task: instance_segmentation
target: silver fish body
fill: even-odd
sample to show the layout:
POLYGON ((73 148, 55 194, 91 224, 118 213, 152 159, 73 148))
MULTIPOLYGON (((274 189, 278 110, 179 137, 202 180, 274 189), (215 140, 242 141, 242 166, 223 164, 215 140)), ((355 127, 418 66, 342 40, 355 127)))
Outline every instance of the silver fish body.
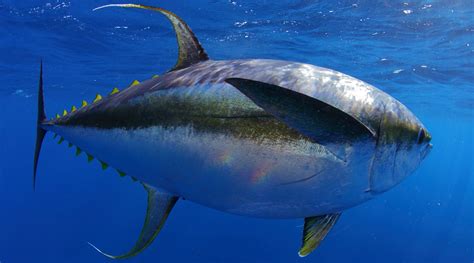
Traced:
POLYGON ((342 210, 368 200, 373 194, 386 190, 396 184, 410 172, 398 170, 395 159, 386 160, 384 152, 392 149, 394 144, 377 143, 375 138, 366 138, 349 143, 335 141, 328 147, 319 144, 266 112, 233 86, 224 81, 230 78, 245 78, 280 86, 317 99, 339 108, 360 120, 379 137, 385 130, 379 125, 394 118, 410 129, 424 129, 421 123, 400 103, 385 93, 368 84, 339 72, 306 64, 281 61, 257 60, 207 61, 144 82, 45 125, 46 129, 56 132, 74 144, 114 167, 134 176, 144 182, 191 201, 226 212, 259 217, 280 218, 293 218, 324 214, 342 210), (337 153, 330 149, 340 149, 337 153))
POLYGON ((431 136, 421 122, 403 104, 384 92, 360 80, 336 71, 302 63, 275 60, 255 59, 223 61, 211 60, 187 24, 175 14, 162 8, 135 4, 112 4, 96 8, 116 7, 145 9, 159 12, 171 22, 178 40, 178 59, 176 65, 164 75, 141 82, 136 81, 122 92, 115 88, 107 97, 97 96, 91 105, 83 102, 83 106, 48 121, 44 108, 42 66, 40 73, 38 98, 37 134, 33 167, 33 187, 35 183, 39 154, 48 130, 77 147, 76 155, 86 151, 89 161, 96 157, 104 168, 111 166, 122 176, 127 174, 140 181, 148 194, 147 214, 141 233, 134 247, 126 253, 116 256, 105 253, 91 244, 98 252, 112 259, 123 259, 133 257, 149 246, 160 231, 177 201, 182 198, 225 212, 256 217, 275 218, 304 218, 302 242, 298 255, 304 257, 311 253, 321 242, 338 220, 343 210, 361 203, 393 187, 414 171, 429 152, 431 136))

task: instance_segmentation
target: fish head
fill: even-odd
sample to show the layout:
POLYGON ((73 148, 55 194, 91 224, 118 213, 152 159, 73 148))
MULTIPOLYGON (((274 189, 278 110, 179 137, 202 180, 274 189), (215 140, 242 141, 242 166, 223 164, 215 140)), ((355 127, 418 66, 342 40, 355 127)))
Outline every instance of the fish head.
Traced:
POLYGON ((394 100, 386 106, 385 111, 381 119, 379 129, 377 136, 376 149, 371 169, 370 180, 370 191, 374 193, 379 193, 384 192, 396 185, 409 175, 413 173, 430 152, 432 145, 430 142, 432 138, 430 133, 417 117, 406 107, 402 104, 394 100))

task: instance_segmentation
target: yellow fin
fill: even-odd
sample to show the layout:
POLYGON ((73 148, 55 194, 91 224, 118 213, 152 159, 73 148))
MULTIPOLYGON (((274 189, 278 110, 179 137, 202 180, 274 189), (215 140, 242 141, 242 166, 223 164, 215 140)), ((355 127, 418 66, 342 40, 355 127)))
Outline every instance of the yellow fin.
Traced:
POLYGON ((337 221, 341 214, 339 213, 332 214, 328 214, 319 216, 310 217, 306 217, 304 223, 302 243, 301 247, 298 253, 299 257, 305 257, 310 254, 313 250, 317 248, 328 233, 337 221))
POLYGON ((87 161, 90 162, 94 160, 94 157, 91 155, 87 153, 86 152, 87 157, 87 161))
POLYGON ((102 170, 106 170, 109 166, 108 164, 104 162, 99 160, 99 161, 101 165, 102 170))
POLYGON ((75 155, 78 156, 82 153, 82 150, 78 147, 76 147, 76 150, 75 155))
POLYGON ((126 176, 126 173, 122 171, 117 169, 118 170, 116 170, 120 177, 122 177, 126 176))
POLYGON ((153 74, 152 79, 154 79, 159 77, 159 75, 154 75, 153 74))
POLYGON ((119 92, 119 89, 116 87, 115 86, 111 92, 110 91, 110 95, 111 95, 115 94, 119 92))
POLYGON ((60 117, 60 115, 58 114, 56 114, 56 119, 59 119, 60 117))
POLYGON ((75 112, 77 110, 76 106, 73 105, 71 109, 71 112, 75 112))
POLYGON ((63 112, 63 116, 66 116, 68 114, 67 110, 64 109, 63 112))
POLYGON ((132 87, 140 84, 141 83, 137 80, 135 80, 131 83, 130 87, 132 87))
POLYGON ((103 97, 99 94, 98 93, 93 101, 93 103, 95 103, 101 100, 102 98, 103 97))
POLYGON ((81 107, 84 107, 88 105, 87 101, 83 100, 82 103, 81 107))

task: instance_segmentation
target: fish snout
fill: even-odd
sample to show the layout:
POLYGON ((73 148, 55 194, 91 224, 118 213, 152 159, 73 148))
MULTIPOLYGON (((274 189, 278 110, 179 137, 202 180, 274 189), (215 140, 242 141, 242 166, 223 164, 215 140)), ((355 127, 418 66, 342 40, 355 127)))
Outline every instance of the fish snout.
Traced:
POLYGON ((431 135, 423 125, 419 129, 416 141, 416 144, 420 146, 421 147, 420 152, 420 161, 421 161, 426 158, 426 157, 434 146, 431 143, 432 137, 431 135))
POLYGON ((386 191, 398 184, 417 169, 421 163, 428 155, 433 147, 431 143, 432 136, 418 118, 405 107, 399 103, 398 107, 387 112, 384 116, 380 125, 379 130, 376 149, 371 169, 370 183, 370 189, 372 193, 380 193, 386 191))
POLYGON ((431 134, 430 134, 423 126, 419 128, 417 139, 417 143, 420 144, 430 144, 430 142, 432 138, 431 134))

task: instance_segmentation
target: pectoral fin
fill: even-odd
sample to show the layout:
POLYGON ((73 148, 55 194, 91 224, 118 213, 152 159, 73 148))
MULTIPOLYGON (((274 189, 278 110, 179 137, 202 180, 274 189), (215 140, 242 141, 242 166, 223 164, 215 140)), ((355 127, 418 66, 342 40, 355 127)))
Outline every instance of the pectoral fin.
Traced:
POLYGON ((178 197, 167 194, 143 183, 143 185, 148 194, 148 201, 146 218, 140 235, 134 247, 128 252, 124 254, 116 256, 108 254, 103 252, 95 246, 89 243, 92 247, 102 254, 112 259, 124 259, 132 257, 138 254, 151 244, 162 228, 168 216, 178 199, 178 197))
POLYGON ((355 140, 366 138, 372 138, 374 135, 371 130, 358 120, 345 112, 316 98, 291 90, 291 89, 253 80, 237 78, 230 78, 225 81, 235 87, 250 99, 257 105, 270 114, 279 119, 292 128, 306 136, 325 146, 344 143, 350 144, 355 140))
POLYGON ((340 216, 340 213, 333 214, 329 214, 321 216, 309 217, 305 218, 304 230, 303 231, 302 245, 298 253, 300 257, 304 257, 310 254, 317 247, 337 221, 340 216))

